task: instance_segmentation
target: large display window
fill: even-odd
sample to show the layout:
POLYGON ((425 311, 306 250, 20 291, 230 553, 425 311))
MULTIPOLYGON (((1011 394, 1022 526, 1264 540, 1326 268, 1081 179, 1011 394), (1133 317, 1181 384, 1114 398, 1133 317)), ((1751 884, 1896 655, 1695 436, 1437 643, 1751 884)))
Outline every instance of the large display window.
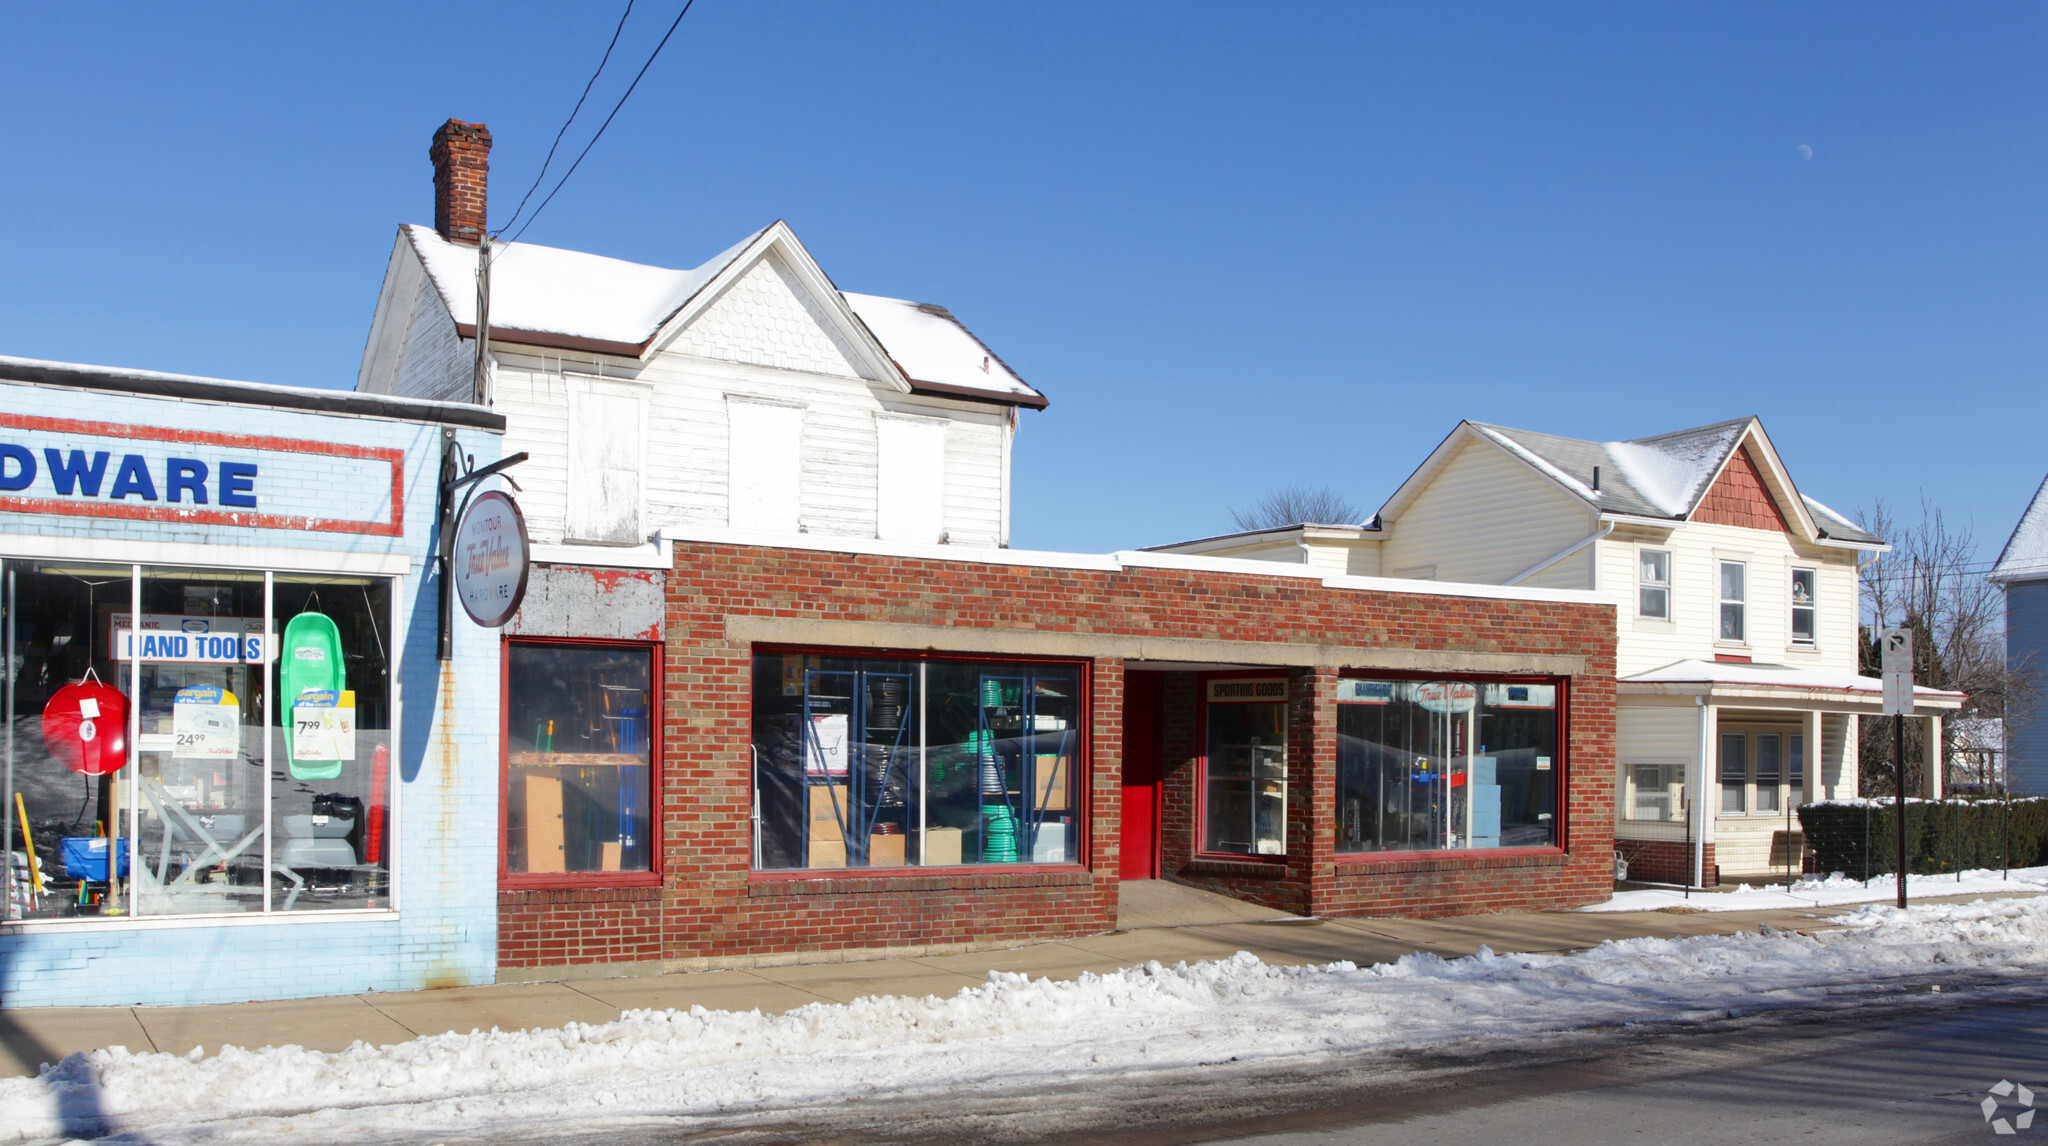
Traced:
POLYGON ((769 652, 755 655, 752 696, 754 775, 754 867, 763 870, 1079 863, 1078 762, 1082 757, 1085 676, 1080 664, 769 652))
POLYGON ((658 852, 653 809, 659 718, 655 645, 634 643, 516 640, 506 643, 504 879, 511 886, 646 881, 654 877, 658 852))
POLYGON ((1557 815, 1563 768, 1559 752, 1561 683, 1556 681, 1343 679, 1338 680, 1337 851, 1350 853, 1556 846, 1560 840, 1557 815))
POLYGON ((1284 676, 1207 679, 1204 686, 1202 794, 1203 851, 1221 854, 1284 856, 1287 851, 1288 757, 1288 682, 1284 676))
POLYGON ((388 578, 62 562, 4 562, 6 671, 6 898, 8 919, 110 918, 382 908, 390 906, 392 698, 390 688, 392 593, 388 578))

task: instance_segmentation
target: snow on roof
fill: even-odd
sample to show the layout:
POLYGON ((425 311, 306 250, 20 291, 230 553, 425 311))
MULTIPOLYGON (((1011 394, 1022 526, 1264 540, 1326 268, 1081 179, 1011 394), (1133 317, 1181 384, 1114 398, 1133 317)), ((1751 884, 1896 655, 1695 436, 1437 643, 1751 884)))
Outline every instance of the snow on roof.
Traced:
MULTIPOLYGON (((694 296, 759 235, 758 231, 701 266, 690 270, 675 270, 533 244, 515 243, 493 247, 491 313, 492 327, 631 344, 645 343, 664 322, 694 296)), ((457 324, 471 325, 475 322, 477 247, 448 242, 430 227, 408 224, 404 229, 457 324)))
POLYGON ((2029 580, 2048 575, 2048 479, 2044 479, 2001 552, 1990 576, 1995 581, 2029 580))
POLYGON ((1539 451, 1531 448, 1518 439, 1525 435, 1500 427, 1479 423, 1471 423, 1476 430, 1562 485, 1588 500, 1597 500, 1600 496, 1591 486, 1568 473, 1548 456, 1552 451, 1539 451))
MULTIPOLYGON (((1778 664, 1707 661, 1687 659, 1644 672, 1619 678, 1619 683, 1700 683, 1781 687, 1794 689, 1883 694, 1883 681, 1878 678, 1862 676, 1854 672, 1796 667, 1778 664)), ((1964 693, 1915 686, 1916 697, 1962 699, 1964 693)))
POLYGON ((1024 382, 946 308, 933 304, 841 291, 843 298, 912 382, 1042 400, 1042 395, 1024 382))

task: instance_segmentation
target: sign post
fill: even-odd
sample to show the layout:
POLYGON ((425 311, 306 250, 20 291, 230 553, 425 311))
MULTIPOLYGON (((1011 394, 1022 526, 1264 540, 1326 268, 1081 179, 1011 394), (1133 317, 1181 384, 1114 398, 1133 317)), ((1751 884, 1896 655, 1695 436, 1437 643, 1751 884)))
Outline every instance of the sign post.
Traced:
POLYGON ((1913 642, 1911 629, 1893 628, 1882 631, 1879 637, 1883 686, 1883 712, 1892 717, 1894 746, 1897 891, 1897 905, 1903 909, 1908 903, 1908 874, 1909 860, 1906 844, 1906 775, 1904 753, 1903 720, 1914 709, 1913 642))

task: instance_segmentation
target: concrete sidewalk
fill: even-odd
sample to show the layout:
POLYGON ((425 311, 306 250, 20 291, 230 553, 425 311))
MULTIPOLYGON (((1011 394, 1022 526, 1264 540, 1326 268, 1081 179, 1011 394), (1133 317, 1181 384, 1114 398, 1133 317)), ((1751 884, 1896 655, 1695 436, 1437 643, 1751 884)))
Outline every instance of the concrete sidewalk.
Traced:
POLYGON ((340 1051, 357 1041, 384 1045, 441 1032, 558 1027, 572 1021, 606 1023, 629 1009, 690 1008, 781 1012, 814 1002, 845 1002, 864 995, 949 995, 984 982, 991 969, 1062 980, 1142 964, 1226 958, 1243 949, 1276 966, 1349 960, 1367 966, 1421 951, 1456 958, 1486 946, 1498 952, 1556 952, 1587 948, 1609 939, 1724 934, 1771 926, 1807 930, 1833 926, 1829 919, 1853 907, 1683 914, 1538 912, 1466 916, 1435 920, 1377 919, 1299 920, 1171 885, 1141 890, 1120 916, 1127 928, 1101 935, 973 954, 492 986, 208 1006, 0 1009, 0 1076, 30 1076, 72 1052, 111 1046, 185 1054, 196 1048, 296 1044, 320 1051, 340 1051))

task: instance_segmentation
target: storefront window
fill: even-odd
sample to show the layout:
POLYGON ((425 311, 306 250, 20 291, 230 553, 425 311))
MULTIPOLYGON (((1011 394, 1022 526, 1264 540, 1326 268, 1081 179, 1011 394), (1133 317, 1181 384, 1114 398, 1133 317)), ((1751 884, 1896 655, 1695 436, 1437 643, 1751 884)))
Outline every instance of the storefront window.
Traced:
POLYGON ((5 780, 9 830, 8 913, 10 918, 155 916, 385 907, 389 905, 391 719, 388 652, 392 596, 386 579, 10 561, 5 565, 12 745, 5 780))
POLYGON ((507 646, 506 771, 506 871, 508 876, 577 879, 652 872, 656 846, 652 828, 653 748, 657 727, 652 646, 642 645, 515 641, 507 646))
POLYGON ((1206 681, 1203 822, 1204 851, 1217 853, 1278 856, 1287 854, 1287 680, 1283 676, 1239 679, 1213 679, 1206 681))
POLYGON ((1338 682, 1338 851, 1363 852, 1549 846, 1557 843, 1558 757, 1557 685, 1548 683, 1344 679, 1338 682))
POLYGON ((1079 862, 1075 775, 1082 715, 1081 675, 1076 665, 768 653, 754 657, 755 867, 765 870, 1079 862))

